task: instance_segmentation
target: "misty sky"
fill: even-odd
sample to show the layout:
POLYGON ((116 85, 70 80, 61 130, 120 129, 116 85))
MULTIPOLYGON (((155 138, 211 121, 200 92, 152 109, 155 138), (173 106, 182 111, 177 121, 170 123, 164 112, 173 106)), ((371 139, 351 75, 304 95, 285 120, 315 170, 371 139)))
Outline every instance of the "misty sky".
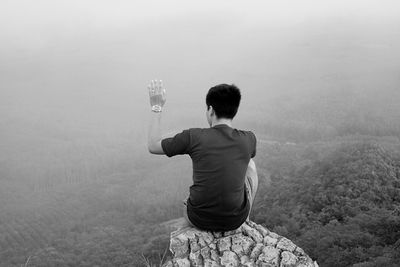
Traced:
POLYGON ((332 87, 373 88, 384 83, 384 88, 396 85, 399 67, 400 5, 395 1, 157 1, 100 1, 96 0, 78 1, 11 1, 2 0, 0 4, 0 98, 3 126, 20 119, 51 125, 57 122, 80 121, 86 126, 96 122, 102 128, 106 120, 108 128, 121 126, 132 127, 134 121, 144 124, 142 112, 148 108, 146 85, 150 79, 163 79, 168 92, 167 107, 171 114, 177 114, 185 107, 185 116, 194 117, 205 126, 204 113, 204 96, 209 87, 221 82, 236 83, 243 91, 243 113, 252 112, 249 107, 287 98, 288 109, 293 101, 299 102, 304 91, 329 91, 332 87))

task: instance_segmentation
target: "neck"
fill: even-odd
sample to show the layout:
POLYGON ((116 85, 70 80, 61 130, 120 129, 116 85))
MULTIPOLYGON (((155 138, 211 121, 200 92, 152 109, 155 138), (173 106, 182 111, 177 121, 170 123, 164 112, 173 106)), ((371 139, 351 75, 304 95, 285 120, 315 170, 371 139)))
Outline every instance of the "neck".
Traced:
POLYGON ((222 119, 215 119, 212 123, 211 127, 222 124, 225 124, 229 126, 230 127, 232 127, 232 120, 230 119, 220 118, 222 119))

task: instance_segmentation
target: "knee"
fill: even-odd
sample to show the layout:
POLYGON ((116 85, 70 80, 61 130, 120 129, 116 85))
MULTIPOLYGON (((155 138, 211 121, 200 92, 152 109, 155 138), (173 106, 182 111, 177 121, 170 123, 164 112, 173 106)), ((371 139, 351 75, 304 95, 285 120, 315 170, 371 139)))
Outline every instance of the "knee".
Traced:
POLYGON ((258 177, 255 163, 251 158, 247 169, 246 176, 247 176, 252 180, 252 184, 256 187, 258 186, 258 177))
POLYGON ((253 173, 257 173, 255 162, 251 159, 250 159, 247 169, 247 171, 253 173))

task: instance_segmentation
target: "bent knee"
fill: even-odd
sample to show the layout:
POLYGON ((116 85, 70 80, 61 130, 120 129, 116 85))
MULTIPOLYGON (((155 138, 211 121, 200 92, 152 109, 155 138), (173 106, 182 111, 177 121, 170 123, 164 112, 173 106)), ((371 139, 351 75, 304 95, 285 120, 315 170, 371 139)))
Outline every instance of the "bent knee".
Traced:
POLYGON ((253 186, 255 190, 256 189, 257 191, 258 185, 258 176, 255 163, 251 158, 249 163, 246 174, 246 176, 250 178, 253 186))
POLYGON ((254 160, 250 159, 247 169, 248 172, 252 172, 257 173, 256 166, 254 160))

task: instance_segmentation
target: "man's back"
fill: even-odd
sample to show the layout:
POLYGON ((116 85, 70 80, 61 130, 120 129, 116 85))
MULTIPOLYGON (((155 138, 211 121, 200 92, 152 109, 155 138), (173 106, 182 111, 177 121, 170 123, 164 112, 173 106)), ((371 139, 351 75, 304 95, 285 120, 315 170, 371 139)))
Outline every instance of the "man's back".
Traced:
POLYGON ((245 175, 250 158, 254 157, 256 152, 256 140, 255 135, 251 132, 234 129, 225 124, 219 124, 209 128, 202 129, 198 128, 193 128, 186 130, 172 138, 167 138, 162 141, 162 148, 167 156, 173 156, 179 154, 189 154, 193 162, 193 184, 190 188, 190 196, 188 202, 188 216, 191 222, 199 228, 208 230, 219 231, 226 231, 235 229, 241 225, 247 218, 250 208, 250 204, 247 198, 244 186, 245 175))

